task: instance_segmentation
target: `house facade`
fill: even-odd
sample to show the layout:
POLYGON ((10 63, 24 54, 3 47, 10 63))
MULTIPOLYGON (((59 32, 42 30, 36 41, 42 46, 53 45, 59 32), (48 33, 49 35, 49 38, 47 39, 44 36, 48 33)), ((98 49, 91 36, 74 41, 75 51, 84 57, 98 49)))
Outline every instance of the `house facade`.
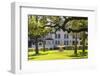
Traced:
MULTIPOLYGON (((64 47, 73 46, 75 43, 75 35, 74 35, 70 33, 65 32, 61 30, 60 30, 56 32, 56 34, 53 33, 49 33, 49 34, 45 36, 45 48, 49 49, 53 49, 63 45, 64 47)), ((81 46, 81 42, 80 35, 79 33, 77 36, 77 46, 81 46)), ((34 42, 33 44, 29 38, 28 45, 28 47, 31 48, 35 48, 34 42)), ((43 42, 39 42, 38 45, 39 48, 43 48, 43 42)))

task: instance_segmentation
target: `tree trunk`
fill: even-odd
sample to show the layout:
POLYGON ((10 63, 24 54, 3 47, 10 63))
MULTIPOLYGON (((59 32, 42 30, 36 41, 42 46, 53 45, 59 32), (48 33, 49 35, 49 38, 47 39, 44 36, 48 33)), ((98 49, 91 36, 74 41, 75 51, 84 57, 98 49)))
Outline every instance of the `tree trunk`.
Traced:
POLYGON ((82 47, 83 54, 84 56, 85 50, 85 32, 83 32, 83 37, 82 41, 83 49, 82 47))
POLYGON ((75 38, 75 49, 74 54, 77 55, 77 33, 74 35, 76 35, 75 38))
POLYGON ((43 42, 43 51, 45 52, 46 51, 45 46, 45 39, 43 42))
POLYGON ((36 55, 39 54, 38 43, 38 38, 35 38, 35 53, 36 55))

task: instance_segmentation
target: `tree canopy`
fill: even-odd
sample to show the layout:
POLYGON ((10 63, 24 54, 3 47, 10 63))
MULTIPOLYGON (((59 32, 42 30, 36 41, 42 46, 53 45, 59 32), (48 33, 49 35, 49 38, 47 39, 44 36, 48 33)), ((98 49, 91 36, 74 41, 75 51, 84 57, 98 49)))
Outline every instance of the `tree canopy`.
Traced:
POLYGON ((45 17, 41 18, 41 16, 31 16, 31 15, 27 18, 29 18, 28 21, 29 19, 28 26, 28 35, 32 38, 38 37, 36 38, 38 38, 43 36, 47 34, 51 31, 51 28, 48 28, 44 27, 47 22, 45 17))

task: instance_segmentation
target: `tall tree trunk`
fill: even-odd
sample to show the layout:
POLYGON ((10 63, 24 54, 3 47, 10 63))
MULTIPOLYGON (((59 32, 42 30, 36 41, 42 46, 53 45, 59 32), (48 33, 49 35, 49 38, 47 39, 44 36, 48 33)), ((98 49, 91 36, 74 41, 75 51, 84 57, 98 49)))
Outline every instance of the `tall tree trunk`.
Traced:
POLYGON ((82 47, 83 54, 84 56, 85 50, 85 32, 83 32, 83 36, 82 43, 83 49, 82 47))
POLYGON ((38 38, 35 38, 35 53, 36 55, 39 54, 38 43, 38 38))
POLYGON ((75 33, 76 37, 75 35, 75 47, 74 54, 77 55, 77 33, 75 33))
POLYGON ((43 41, 43 51, 45 52, 46 51, 45 47, 45 43, 46 43, 44 39, 43 41))

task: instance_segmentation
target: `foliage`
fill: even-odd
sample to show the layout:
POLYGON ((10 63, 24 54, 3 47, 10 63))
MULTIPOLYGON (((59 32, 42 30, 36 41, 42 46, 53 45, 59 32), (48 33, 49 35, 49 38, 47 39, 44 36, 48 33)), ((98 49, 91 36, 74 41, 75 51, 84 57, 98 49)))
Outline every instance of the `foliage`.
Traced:
POLYGON ((45 16, 37 16, 29 15, 28 18, 28 35, 30 39, 34 39, 35 46, 35 50, 36 54, 39 54, 38 44, 39 40, 39 38, 43 37, 48 34, 51 30, 51 28, 48 28, 44 27, 46 24, 47 23, 46 18, 45 16))
POLYGON ((87 28, 88 22, 89 21, 85 20, 81 19, 83 20, 72 20, 67 23, 67 28, 69 28, 71 32, 76 32, 87 31, 88 27, 87 28))
POLYGON ((37 37, 38 38, 43 36, 47 34, 51 31, 51 28, 46 28, 44 27, 47 22, 45 17, 41 18, 41 15, 40 17, 38 16, 31 16, 30 14, 29 19, 29 20, 28 24, 29 22, 28 27, 28 33, 29 37, 33 38, 37 37))
POLYGON ((69 26, 69 30, 75 34, 75 49, 74 54, 78 55, 77 54, 77 37, 78 33, 80 33, 82 32, 82 35, 80 34, 80 39, 81 38, 82 38, 83 50, 84 53, 85 51, 85 42, 86 36, 85 31, 86 33, 88 26, 87 28, 88 23, 87 22, 89 21, 85 20, 81 19, 82 20, 72 20, 67 23, 67 26, 69 26))

